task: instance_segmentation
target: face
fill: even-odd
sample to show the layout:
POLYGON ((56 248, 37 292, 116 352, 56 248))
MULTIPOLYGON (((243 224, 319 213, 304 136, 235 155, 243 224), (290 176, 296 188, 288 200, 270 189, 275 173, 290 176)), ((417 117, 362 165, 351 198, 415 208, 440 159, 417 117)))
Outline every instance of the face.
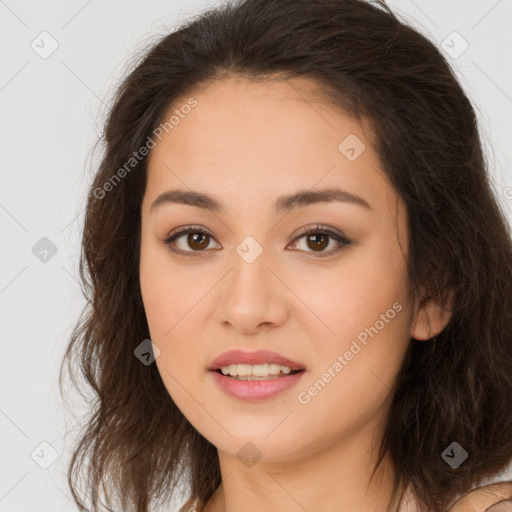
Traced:
MULTIPOLYGON (((409 298, 405 256, 408 248, 405 206, 384 175, 372 146, 368 128, 315 98, 315 84, 305 79, 262 83, 229 77, 194 92, 197 105, 178 118, 179 122, 161 136, 149 157, 147 185, 142 205, 140 283, 151 339, 160 352, 155 362, 169 394, 192 425, 222 453, 235 456, 250 441, 263 460, 286 461, 323 450, 383 423, 393 393, 391 389, 415 325, 415 312, 409 298), (217 357, 235 348, 247 352, 268 349, 304 368, 298 374, 243 382, 208 369, 217 357), (219 204, 178 201, 176 194, 151 206, 160 195, 171 190, 202 193, 219 204), (326 189, 341 190, 330 199, 283 200, 299 192, 316 193, 326 189), (245 397, 231 394, 234 388, 245 397)), ((188 97, 174 104, 171 113, 187 103, 188 97)))

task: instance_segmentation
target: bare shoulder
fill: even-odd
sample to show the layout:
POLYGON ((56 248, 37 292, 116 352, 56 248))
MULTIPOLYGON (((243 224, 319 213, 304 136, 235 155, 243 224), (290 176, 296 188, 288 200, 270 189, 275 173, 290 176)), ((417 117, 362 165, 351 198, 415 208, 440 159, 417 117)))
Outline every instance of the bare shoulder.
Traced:
POLYGON ((509 503, 499 503, 512 498, 512 481, 491 484, 477 488, 463 496, 452 505, 448 512, 484 512, 488 510, 488 512, 512 512, 512 501, 509 503))

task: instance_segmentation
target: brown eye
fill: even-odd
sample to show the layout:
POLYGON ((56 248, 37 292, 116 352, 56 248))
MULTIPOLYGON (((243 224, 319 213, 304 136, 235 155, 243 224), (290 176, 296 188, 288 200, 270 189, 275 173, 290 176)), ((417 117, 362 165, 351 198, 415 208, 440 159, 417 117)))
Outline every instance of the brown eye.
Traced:
POLYGON ((186 237, 187 243, 191 248, 198 249, 205 249, 208 245, 208 235, 201 233, 196 233, 192 234, 188 234, 187 239, 186 237), (206 239, 206 244, 205 242, 206 239))
POLYGON ((180 228, 170 235, 164 242, 169 246, 171 251, 176 252, 186 253, 203 252, 208 247, 210 242, 213 237, 205 230, 199 227, 185 226, 187 227, 180 228), (182 238, 185 240, 182 247, 174 248, 171 246, 176 245, 176 241, 182 238))
POLYGON ((311 252, 316 253, 320 256, 328 256, 340 250, 344 247, 352 244, 352 241, 342 235, 327 228, 323 228, 320 226, 315 227, 317 228, 310 229, 302 233, 302 235, 295 240, 306 239, 306 247, 312 250, 307 250, 304 252, 311 252), (330 239, 334 239, 338 244, 338 248, 328 251, 324 250, 329 246, 330 239))
POLYGON ((313 234, 307 235, 307 239, 308 247, 312 248, 315 251, 320 250, 320 251, 324 249, 328 246, 329 242, 329 235, 320 233, 313 234))

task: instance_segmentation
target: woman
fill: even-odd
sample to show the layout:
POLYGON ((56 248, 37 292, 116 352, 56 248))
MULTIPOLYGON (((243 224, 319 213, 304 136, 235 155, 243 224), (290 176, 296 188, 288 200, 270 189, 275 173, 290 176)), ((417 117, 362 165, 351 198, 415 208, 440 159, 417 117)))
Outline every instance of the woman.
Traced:
POLYGON ((474 110, 442 55, 426 38, 396 18, 386 5, 352 0, 247 0, 202 14, 156 44, 121 85, 104 130, 105 154, 90 190, 84 228, 81 273, 90 310, 75 330, 65 358, 70 369, 78 365, 97 395, 94 412, 70 463, 69 483, 78 504, 73 479, 89 454, 87 490, 95 511, 102 492, 125 509, 143 512, 166 502, 184 482, 190 497, 180 511, 291 510, 458 511, 507 506, 512 487, 501 474, 512 458, 512 245, 507 223, 488 180, 474 110))

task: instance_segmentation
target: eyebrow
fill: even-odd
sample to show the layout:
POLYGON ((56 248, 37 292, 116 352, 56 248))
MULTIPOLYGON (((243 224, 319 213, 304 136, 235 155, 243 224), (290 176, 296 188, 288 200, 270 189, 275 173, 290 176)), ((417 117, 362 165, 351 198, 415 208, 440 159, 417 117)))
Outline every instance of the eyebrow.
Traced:
MULTIPOLYGON (((352 204, 364 207, 365 209, 372 210, 368 202, 360 197, 338 188, 327 188, 319 190, 301 190, 290 195, 281 196, 276 199, 273 206, 276 214, 290 211, 294 209, 307 207, 309 205, 322 202, 340 202, 352 204)), ((183 204, 211 210, 216 213, 220 213, 224 212, 224 208, 219 200, 212 196, 198 192, 175 189, 166 191, 159 195, 153 202, 150 208, 150 214, 159 207, 165 204, 183 204)))

